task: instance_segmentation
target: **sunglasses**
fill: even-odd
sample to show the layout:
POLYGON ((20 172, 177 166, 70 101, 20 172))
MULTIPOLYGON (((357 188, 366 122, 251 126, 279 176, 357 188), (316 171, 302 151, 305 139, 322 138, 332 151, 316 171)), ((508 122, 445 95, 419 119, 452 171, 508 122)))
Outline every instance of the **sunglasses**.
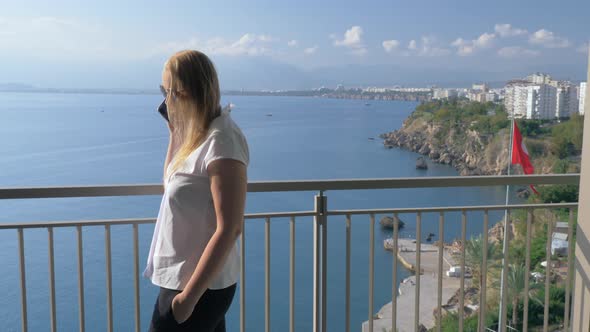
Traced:
POLYGON ((167 98, 169 93, 172 91, 166 89, 163 85, 158 86, 160 87, 160 91, 165 99, 166 98, 167 98))
POLYGON ((162 94, 164 98, 166 98, 170 95, 174 98, 172 99, 176 99, 177 95, 182 95, 183 91, 184 90, 177 90, 173 91, 170 89, 166 89, 163 85, 159 85, 160 89, 160 91, 162 94))

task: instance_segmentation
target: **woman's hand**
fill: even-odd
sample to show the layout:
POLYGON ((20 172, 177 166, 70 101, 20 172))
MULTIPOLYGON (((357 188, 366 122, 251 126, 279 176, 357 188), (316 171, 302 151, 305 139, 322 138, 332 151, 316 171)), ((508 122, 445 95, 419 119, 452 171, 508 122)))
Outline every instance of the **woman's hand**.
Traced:
POLYGON ((173 298, 171 306, 172 314, 177 323, 180 324, 184 323, 191 315, 198 301, 190 300, 186 297, 184 292, 181 292, 173 298))

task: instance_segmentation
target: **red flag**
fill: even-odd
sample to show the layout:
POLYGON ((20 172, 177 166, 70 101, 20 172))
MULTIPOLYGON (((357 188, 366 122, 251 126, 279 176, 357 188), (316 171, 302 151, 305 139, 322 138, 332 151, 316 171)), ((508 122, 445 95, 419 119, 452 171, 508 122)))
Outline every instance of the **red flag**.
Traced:
MULTIPOLYGON (((515 120, 514 123, 513 133, 512 152, 512 164, 520 164, 525 174, 534 174, 534 168, 530 160, 529 154, 527 149, 525 145, 518 127, 515 120)), ((539 194, 532 184, 531 188, 535 194, 539 194)))

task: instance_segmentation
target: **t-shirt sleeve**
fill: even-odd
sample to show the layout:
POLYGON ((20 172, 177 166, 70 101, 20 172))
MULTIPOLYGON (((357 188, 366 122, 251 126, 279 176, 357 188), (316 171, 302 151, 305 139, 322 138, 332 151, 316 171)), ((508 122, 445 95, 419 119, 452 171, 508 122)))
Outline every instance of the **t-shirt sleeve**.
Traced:
POLYGON ((228 132, 216 132, 211 136, 207 151, 204 158, 205 169, 207 169, 210 163, 216 160, 223 159, 231 159, 239 161, 248 167, 249 161, 249 152, 247 143, 244 136, 239 131, 232 131, 228 132))

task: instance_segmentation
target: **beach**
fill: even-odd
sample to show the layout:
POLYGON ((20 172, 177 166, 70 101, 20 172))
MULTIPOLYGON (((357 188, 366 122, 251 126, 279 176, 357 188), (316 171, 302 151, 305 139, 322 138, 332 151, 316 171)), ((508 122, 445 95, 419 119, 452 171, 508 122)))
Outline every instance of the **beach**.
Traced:
MULTIPOLYGON (((422 273, 420 277, 419 322, 427 329, 434 328, 436 320, 434 314, 437 306, 438 282, 438 246, 422 243, 420 247, 421 260, 420 264, 422 273)), ((397 328, 399 332, 414 331, 415 304, 416 274, 405 279, 400 285, 397 300, 397 328)), ((443 254, 442 305, 446 304, 459 288, 459 278, 447 277, 446 272, 452 266, 456 264, 451 256, 450 250, 445 247, 443 254)), ((398 258, 406 268, 412 270, 416 263, 416 244, 414 239, 398 239, 399 250, 397 254, 398 258)), ((390 302, 381 308, 377 313, 373 322, 373 331, 390 331, 392 324, 392 303, 390 302)), ((364 322, 362 328, 363 332, 369 331, 368 322, 364 322)))

